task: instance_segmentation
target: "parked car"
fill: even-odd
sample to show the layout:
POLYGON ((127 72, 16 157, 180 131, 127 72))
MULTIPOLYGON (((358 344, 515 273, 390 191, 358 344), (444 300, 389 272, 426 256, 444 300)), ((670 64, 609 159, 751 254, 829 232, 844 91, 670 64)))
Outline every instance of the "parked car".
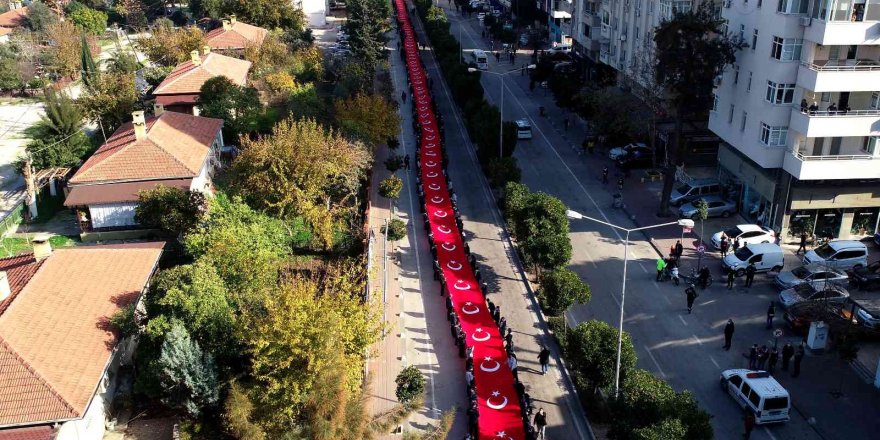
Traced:
POLYGON ((618 159, 626 155, 630 152, 634 150, 640 150, 644 152, 644 154, 650 154, 651 150, 643 143, 631 143, 621 147, 612 148, 609 152, 609 158, 616 161, 618 159))
POLYGON ((731 395, 740 406, 752 412, 755 416, 755 423, 760 424, 774 423, 788 421, 791 405, 789 393, 767 371, 754 371, 746 369, 731 369, 721 372, 720 383, 722 390, 731 395))
MULTIPOLYGON (((699 199, 705 201, 708 206, 708 217, 729 217, 732 213, 736 212, 736 202, 724 199, 716 194, 699 199)), ((690 218, 694 219, 699 213, 699 210, 696 205, 697 201, 696 201, 682 205, 679 209, 679 215, 683 218, 690 218)))
POLYGON ((720 232, 715 233, 711 238, 711 242, 715 249, 720 249, 721 238, 723 234, 728 237, 728 241, 732 244, 733 240, 739 236, 742 244, 775 243, 775 233, 769 228, 751 224, 741 224, 720 232))
POLYGON ((806 253, 803 259, 804 264, 818 263, 822 263, 830 267, 841 269, 845 269, 862 267, 867 265, 867 248, 865 244, 859 241, 853 240, 832 240, 806 253))
POLYGON ((674 188, 670 196, 670 202, 673 206, 677 206, 703 196, 718 194, 722 193, 722 187, 717 179, 692 179, 690 182, 681 184, 674 188))
POLYGON ((809 283, 802 283, 781 292, 778 297, 778 301, 784 308, 788 308, 796 304, 806 302, 817 302, 822 301, 840 303, 844 302, 849 296, 848 291, 842 287, 832 284, 818 288, 809 283))
POLYGON ((722 259, 722 268, 725 270, 734 270, 737 276, 744 275, 746 267, 750 264, 755 264, 757 272, 780 271, 784 264, 782 248, 775 244, 750 244, 738 249, 735 253, 729 253, 722 259))
POLYGON ((558 45, 553 47, 547 50, 548 54, 565 53, 570 53, 572 50, 572 46, 568 44, 560 44, 558 45))
POLYGON ((854 324, 871 329, 880 329, 880 299, 873 298, 871 299, 865 298, 855 299, 851 297, 842 305, 839 312, 841 317, 847 319, 854 324))
POLYGON ((777 287, 781 290, 789 289, 799 284, 812 284, 815 288, 820 289, 829 284, 845 285, 849 280, 849 276, 843 271, 832 269, 820 264, 810 264, 812 265, 802 266, 789 271, 780 272, 775 281, 777 287))
POLYGON ((651 149, 642 149, 636 148, 631 150, 626 154, 619 157, 616 161, 617 167, 623 170, 646 168, 653 166, 653 155, 651 149))
POLYGON ((850 275, 850 283, 860 289, 872 290, 875 289, 880 288, 880 260, 865 266, 851 269, 846 272, 850 275))

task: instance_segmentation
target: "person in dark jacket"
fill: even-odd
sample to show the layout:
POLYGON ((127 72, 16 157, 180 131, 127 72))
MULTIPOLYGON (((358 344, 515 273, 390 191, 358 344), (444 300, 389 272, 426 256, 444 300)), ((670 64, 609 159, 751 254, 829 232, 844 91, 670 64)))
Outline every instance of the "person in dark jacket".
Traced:
POLYGON ((541 366, 542 375, 546 374, 549 368, 549 363, 551 352, 543 345, 541 345, 541 349, 538 355, 538 359, 541 366))
POLYGON ((682 257, 683 253, 683 246, 680 240, 677 240, 676 244, 675 245, 675 257, 676 259, 680 259, 682 257))
POLYGON ((800 236, 799 248, 797 250, 795 255, 799 255, 802 250, 805 254, 806 252, 807 235, 806 232, 802 232, 800 236))
POLYGON ((776 311, 774 302, 771 301, 768 308, 766 318, 766 328, 769 329, 773 327, 773 321, 775 314, 776 311))
POLYGON ((729 268, 727 272, 727 286, 728 290, 732 290, 734 286, 735 280, 735 272, 733 269, 729 268))
POLYGON ((757 270, 754 264, 755 263, 750 263, 745 270, 746 277, 745 284, 746 288, 750 288, 753 282, 754 277, 757 270))
POLYGON ((755 417, 754 413, 750 410, 746 408, 744 419, 744 430, 745 428, 744 437, 745 440, 749 440, 752 432, 755 426, 755 417))
POLYGON ((546 418, 546 414, 543 408, 540 408, 534 417, 534 423, 539 439, 545 439, 545 433, 547 422, 546 418))
POLYGON ((787 371, 789 366, 789 363, 795 351, 791 343, 786 343, 782 350, 782 370, 787 371))
POLYGON ((720 244, 720 248, 721 256, 724 257, 727 255, 729 248, 730 244, 726 236, 722 236, 720 244))
POLYGON ((778 361, 779 355, 779 353, 776 347, 773 347, 769 355, 767 371, 772 374, 775 367, 778 361))
POLYGON ((794 356, 794 364, 793 368, 792 377, 797 378, 800 374, 800 368, 802 360, 805 354, 804 346, 803 342, 796 350, 794 356))
POLYGON ((748 357, 749 363, 748 369, 753 370, 757 368, 758 348, 758 344, 754 344, 750 349, 748 357))
POLYGON ((735 330, 735 326, 733 321, 730 318, 724 328, 724 335, 725 343, 722 349, 729 351, 731 344, 733 335, 735 330))
POLYGON ((685 291, 686 295, 688 314, 692 313, 693 304, 697 296, 697 294, 693 284, 692 284, 687 287, 685 291))

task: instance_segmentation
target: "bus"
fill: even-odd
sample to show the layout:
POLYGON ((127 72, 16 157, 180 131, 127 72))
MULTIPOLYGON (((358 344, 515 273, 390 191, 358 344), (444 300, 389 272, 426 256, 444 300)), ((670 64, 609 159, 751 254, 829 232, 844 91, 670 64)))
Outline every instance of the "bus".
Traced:
POLYGON ((485 51, 477 49, 475 49, 472 53, 473 62, 475 63, 477 68, 481 70, 488 70, 488 57, 485 51))

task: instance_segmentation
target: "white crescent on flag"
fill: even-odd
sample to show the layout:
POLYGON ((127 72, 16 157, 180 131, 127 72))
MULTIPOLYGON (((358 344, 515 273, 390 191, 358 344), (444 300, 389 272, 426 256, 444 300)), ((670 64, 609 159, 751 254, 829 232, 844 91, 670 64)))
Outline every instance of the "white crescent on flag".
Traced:
POLYGON ((490 408, 497 410, 503 409, 508 403, 508 400, 506 396, 502 396, 502 402, 497 404, 492 402, 492 399, 500 396, 500 392, 496 391, 493 391, 492 396, 486 399, 486 405, 490 408))
POLYGON ((480 369, 485 372, 494 372, 500 369, 501 365, 498 361, 494 360, 490 357, 486 356, 480 364, 480 369))

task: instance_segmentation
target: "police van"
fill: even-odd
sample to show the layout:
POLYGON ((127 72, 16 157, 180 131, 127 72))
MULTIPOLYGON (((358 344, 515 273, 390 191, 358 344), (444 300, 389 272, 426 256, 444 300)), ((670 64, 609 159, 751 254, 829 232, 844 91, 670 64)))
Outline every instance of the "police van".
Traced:
POLYGON ((756 424, 762 424, 784 422, 790 420, 790 410, 791 406, 789 393, 768 372, 744 369, 730 369, 722 372, 720 380, 721 388, 733 397, 740 406, 754 412, 756 424))
POLYGON ((479 49, 475 49, 472 53, 472 57, 473 61, 478 69, 483 70, 488 70, 488 56, 485 51, 479 49))
POLYGON ((527 119, 523 118, 524 119, 519 119, 515 121, 517 129, 517 139, 532 139, 532 132, 531 125, 527 119))

